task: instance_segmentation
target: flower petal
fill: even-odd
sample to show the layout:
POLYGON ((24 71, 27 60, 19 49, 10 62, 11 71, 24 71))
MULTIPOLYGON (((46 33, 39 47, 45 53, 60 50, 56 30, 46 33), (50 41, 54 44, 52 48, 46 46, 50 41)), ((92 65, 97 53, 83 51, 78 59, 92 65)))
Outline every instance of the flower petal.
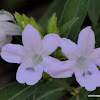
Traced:
POLYGON ((17 73, 16 78, 18 82, 22 84, 25 83, 28 85, 34 85, 35 84, 42 78, 43 68, 44 67, 40 66, 34 71, 30 70, 27 70, 27 66, 28 67, 25 63, 22 63, 19 67, 17 73))
POLYGON ((60 37, 56 34, 52 34, 54 33, 46 35, 42 41, 42 49, 41 53, 43 56, 47 56, 51 54, 56 50, 59 45, 60 41, 60 37))
POLYGON ((5 45, 2 49, 1 56, 5 61, 12 63, 21 63, 23 58, 25 55, 26 54, 24 50, 23 46, 20 45, 9 44, 5 45))
POLYGON ((36 30, 38 29, 36 29, 31 25, 28 24, 25 28, 22 34, 22 36, 23 44, 26 50, 30 52, 39 53, 41 48, 41 37, 38 31, 36 30))
POLYGON ((98 66, 100 66, 100 48, 97 48, 96 50, 95 48, 88 58, 90 59, 90 61, 94 63, 98 66))
POLYGON ((0 22, 0 36, 1 34, 6 35, 21 35, 22 31, 20 27, 18 25, 8 22, 0 22))
POLYGON ((62 50, 62 51, 68 59, 75 59, 78 55, 78 54, 77 51, 78 53, 77 46, 75 43, 68 39, 64 38, 61 40, 60 46, 62 50))
MULTIPOLYGON (((50 63, 52 64, 48 65, 45 71, 52 77, 55 78, 64 78, 71 77, 73 73, 73 69, 72 71, 73 66, 73 62, 71 61, 66 61, 60 62, 62 61, 57 61, 54 63, 50 63)), ((48 58, 48 60, 49 60, 49 59, 48 58)))
POLYGON ((77 82, 81 85, 79 86, 85 87, 85 83, 84 78, 82 74, 79 70, 75 70, 75 75, 77 82))
POLYGON ((75 72, 75 75, 78 82, 81 86, 86 88, 88 91, 92 91, 96 89, 96 87, 99 87, 100 85, 100 72, 97 67, 93 64, 90 63, 86 65, 88 66, 85 76, 82 76, 82 74, 76 74, 80 72, 75 72), (91 74, 87 74, 88 70, 91 74))
POLYGON ((87 55, 91 53, 93 51, 95 44, 95 38, 94 33, 91 28, 91 26, 90 28, 89 26, 85 28, 80 32, 78 40, 78 46, 80 50, 83 55, 87 55))
POLYGON ((5 21, 14 20, 14 18, 12 14, 7 11, 0 11, 0 21, 5 21))
POLYGON ((5 36, 4 39, 3 37, 1 41, 0 39, 0 55, 1 53, 1 48, 12 41, 12 36, 5 36))

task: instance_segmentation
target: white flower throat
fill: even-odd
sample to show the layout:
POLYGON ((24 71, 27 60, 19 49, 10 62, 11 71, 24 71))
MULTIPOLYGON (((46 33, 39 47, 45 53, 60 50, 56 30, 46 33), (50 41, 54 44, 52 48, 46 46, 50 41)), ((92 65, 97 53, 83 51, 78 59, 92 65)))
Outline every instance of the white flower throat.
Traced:
POLYGON ((81 71, 83 76, 85 76, 87 74, 88 75, 92 75, 92 72, 88 70, 87 71, 87 66, 85 66, 87 60, 88 59, 82 56, 81 56, 76 60, 76 64, 77 68, 81 71))
POLYGON ((77 66, 78 68, 83 69, 84 63, 85 65, 86 58, 82 56, 80 56, 76 61, 77 66))
POLYGON ((34 54, 32 57, 32 66, 30 67, 25 68, 30 71, 33 71, 34 72, 36 67, 40 64, 43 60, 42 56, 39 54, 34 54))

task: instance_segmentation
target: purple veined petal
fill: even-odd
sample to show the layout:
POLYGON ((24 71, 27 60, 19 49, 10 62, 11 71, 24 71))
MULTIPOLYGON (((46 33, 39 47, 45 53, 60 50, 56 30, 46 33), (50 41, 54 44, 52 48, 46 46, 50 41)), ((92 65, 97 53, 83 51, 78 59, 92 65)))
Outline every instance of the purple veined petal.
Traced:
POLYGON ((48 57, 43 57, 43 62, 42 62, 45 68, 46 67, 45 71, 46 69, 47 71, 47 66, 51 66, 49 65, 54 64, 56 63, 60 61, 59 60, 50 56, 46 56, 48 57))
POLYGON ((41 37, 37 29, 36 29, 31 25, 28 24, 25 28, 23 32, 22 31, 22 36, 23 44, 26 50, 30 53, 31 52, 32 53, 36 53, 34 54, 38 53, 36 54, 40 53, 42 43, 41 42, 41 37))
POLYGON ((75 43, 68 39, 64 38, 62 38, 60 45, 62 51, 69 60, 71 59, 71 60, 76 58, 77 57, 79 53, 77 47, 77 45, 75 43))
POLYGON ((35 84, 42 78, 43 68, 44 67, 40 66, 35 70, 31 70, 27 69, 30 68, 24 63, 22 63, 19 67, 17 71, 17 73, 16 78, 18 82, 22 84, 25 83, 28 85, 34 85, 35 84))
POLYGON ((64 62, 58 61, 60 62, 51 63, 53 64, 48 65, 46 69, 48 70, 45 70, 51 77, 56 78, 64 78, 71 77, 74 71, 73 70, 73 65, 74 65, 72 61, 62 61, 64 62))
POLYGON ((100 72, 97 67, 97 66, 91 63, 88 64, 88 69, 87 70, 93 74, 88 77, 87 77, 86 81, 87 79, 85 87, 88 91, 93 91, 97 88, 95 87, 99 87, 100 85, 100 72))
POLYGON ((83 73, 81 73, 78 69, 75 73, 76 79, 79 84, 83 87, 85 87, 86 90, 91 91, 95 90, 97 86, 98 88, 100 85, 100 73, 98 69, 94 64, 90 63, 89 63, 85 66, 89 67, 86 69, 84 76, 83 73))
POLYGON ((20 45, 9 44, 5 45, 2 49, 1 56, 5 61, 12 63, 21 63, 23 59, 26 54, 26 52, 24 50, 23 46, 20 45))
POLYGON ((43 38, 42 43, 42 49, 41 53, 43 56, 47 56, 51 54, 56 50, 59 45, 61 38, 56 34, 55 34, 52 33, 47 35, 43 38))
POLYGON ((88 58, 89 58, 89 60, 98 66, 100 66, 100 48, 97 48, 93 50, 93 51, 88 58))
POLYGON ((85 83, 83 75, 84 74, 80 72, 82 71, 76 70, 75 69, 75 73, 76 81, 81 85, 79 86, 85 87, 85 83))
POLYGON ((95 44, 95 38, 94 33, 89 25, 88 27, 84 28, 79 34, 78 40, 77 43, 78 41, 78 46, 82 54, 87 56, 88 55, 93 51, 95 44))

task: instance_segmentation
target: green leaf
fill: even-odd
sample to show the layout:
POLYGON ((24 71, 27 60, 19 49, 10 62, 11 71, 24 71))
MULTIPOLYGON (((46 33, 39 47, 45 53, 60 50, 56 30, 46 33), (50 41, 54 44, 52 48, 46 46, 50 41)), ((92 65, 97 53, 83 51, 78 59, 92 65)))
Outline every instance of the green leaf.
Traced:
POLYGON ((67 0, 63 0, 63 3, 62 0, 54 0, 54 1, 51 5, 50 7, 44 15, 39 21, 40 24, 45 31, 46 31, 48 23, 48 19, 52 16, 52 14, 56 13, 57 19, 58 21, 61 15, 61 13, 63 9, 64 5, 66 1, 67 0))
POLYGON ((33 18, 31 16, 30 23, 33 27, 34 27, 43 35, 44 34, 41 27, 37 24, 33 18))
POLYGON ((50 19, 48 23, 47 31, 48 35, 50 33, 57 33, 57 18, 55 12, 50 19))
POLYGON ((17 83, 19 82, 16 82, 12 83, 5 87, 0 89, 0 97, 1 99, 0 100, 24 100, 29 97, 33 92, 34 94, 34 86, 30 86, 23 84, 25 85, 21 84, 17 83))
MULTIPOLYGON (((58 100, 61 97, 66 94, 66 92, 65 89, 58 85, 58 84, 51 81, 46 82, 45 84, 43 84, 41 87, 40 86, 38 90, 36 90, 36 92, 35 92, 35 99, 33 99, 34 96, 32 97, 32 99, 27 99, 27 100, 58 100)), ((34 94, 33 94, 34 95, 34 94)))
MULTIPOLYGON (((23 30, 23 17, 18 13, 16 11, 14 15, 18 23, 22 30, 23 30)), ((25 26, 24 25, 24 27, 25 27, 25 26)))
POLYGON ((94 27, 96 26, 99 20, 100 14, 100 0, 89 0, 88 14, 91 21, 94 27))
POLYGON ((66 94, 66 93, 65 89, 56 83, 52 81, 48 81, 46 82, 45 80, 45 83, 42 79, 41 81, 36 84, 37 85, 29 86, 24 84, 20 84, 17 82, 12 83, 5 87, 0 89, 0 98, 1 98, 0 100, 34 100, 33 98, 35 98, 35 100, 58 100, 59 98, 66 94))
POLYGON ((46 79, 50 79, 50 75, 45 72, 44 71, 42 75, 43 79, 48 80, 46 79))
POLYGON ((64 25, 59 28, 59 33, 61 33, 61 34, 68 30, 78 19, 78 17, 76 18, 74 18, 65 23, 64 25))
POLYGON ((64 54, 61 50, 61 48, 59 46, 52 54, 53 57, 58 59, 62 61, 67 60, 67 59, 64 54))
POLYGON ((27 24, 30 24, 37 29, 40 33, 41 37, 44 37, 42 36, 43 32, 41 28, 35 21, 32 17, 30 18, 29 18, 24 14, 20 15, 20 14, 16 12, 14 15, 18 23, 22 30, 26 27, 27 24))
POLYGON ((62 13, 61 17, 59 21, 59 25, 58 23, 59 27, 61 27, 67 22, 73 19, 74 18, 78 17, 79 18, 71 27, 68 31, 64 32, 65 34, 62 36, 64 37, 72 39, 74 41, 78 35, 78 33, 83 22, 85 18, 87 12, 88 4, 88 0, 67 0, 67 2, 65 4, 64 9, 62 13))
POLYGON ((100 47, 100 24, 98 24, 96 28, 95 27, 94 32, 96 41, 96 45, 95 43, 96 47, 100 47))

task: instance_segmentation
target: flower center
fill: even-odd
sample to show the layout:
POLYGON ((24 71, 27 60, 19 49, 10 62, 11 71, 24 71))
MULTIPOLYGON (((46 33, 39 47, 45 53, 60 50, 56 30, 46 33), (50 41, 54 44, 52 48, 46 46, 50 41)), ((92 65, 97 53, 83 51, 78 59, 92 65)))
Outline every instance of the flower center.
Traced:
POLYGON ((26 68, 26 70, 28 70, 34 72, 37 67, 43 60, 42 56, 39 54, 35 54, 34 56, 33 54, 30 64, 31 62, 32 66, 26 68))
POLYGON ((40 54, 36 54, 32 56, 32 59, 33 65, 39 65, 43 60, 42 56, 40 54))
POLYGON ((79 69, 84 70, 85 68, 84 63, 85 65, 86 59, 86 58, 82 56, 80 56, 76 61, 76 65, 79 69), (83 67, 84 67, 84 68, 83 69, 83 67))
POLYGON ((82 56, 81 56, 76 60, 76 64, 77 68, 81 71, 82 75, 82 76, 91 75, 92 75, 92 72, 88 70, 87 69, 86 62, 87 60, 88 59, 82 56))

